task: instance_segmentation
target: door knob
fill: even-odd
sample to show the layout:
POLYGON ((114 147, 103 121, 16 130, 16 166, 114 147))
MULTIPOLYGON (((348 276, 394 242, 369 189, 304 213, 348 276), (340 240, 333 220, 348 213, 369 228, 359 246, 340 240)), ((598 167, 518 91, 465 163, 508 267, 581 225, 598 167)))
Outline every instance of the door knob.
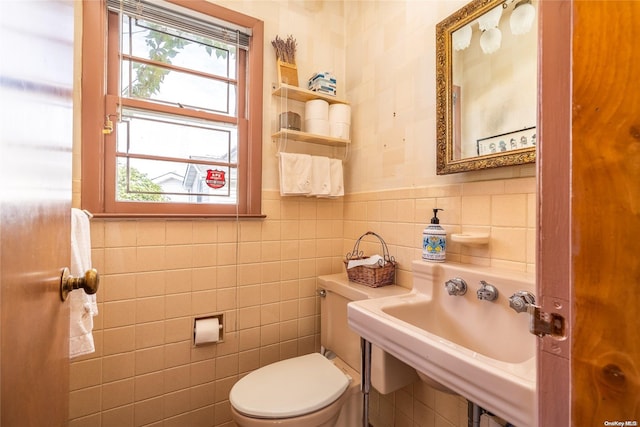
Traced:
POLYGON ((62 272, 60 283, 60 297, 62 301, 66 301, 69 293, 76 289, 83 289, 85 293, 91 295, 97 292, 99 285, 99 275, 96 269, 90 269, 86 271, 83 277, 73 277, 70 273, 69 268, 65 267, 62 272))

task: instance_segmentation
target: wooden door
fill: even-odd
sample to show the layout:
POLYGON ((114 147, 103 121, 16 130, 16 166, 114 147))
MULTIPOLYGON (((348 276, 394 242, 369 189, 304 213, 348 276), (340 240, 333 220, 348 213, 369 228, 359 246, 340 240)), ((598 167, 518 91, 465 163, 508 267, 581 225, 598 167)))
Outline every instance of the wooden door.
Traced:
POLYGON ((60 269, 69 265, 70 237, 72 116, 73 58, 73 2, 51 1, 3 1, 0 16, 0 38, 4 45, 0 67, 0 332, 1 336, 0 361, 0 424, 5 427, 67 426, 69 382, 69 363, 68 352, 69 320, 68 303, 62 303, 59 296, 60 269))
POLYGON ((539 351, 539 426, 573 426, 636 425, 640 422, 640 320, 638 313, 640 297, 640 57, 636 51, 640 34, 640 2, 629 0, 615 2, 562 0, 541 2, 541 106, 540 110, 541 142, 539 146, 539 218, 538 289, 545 310, 562 312, 569 322, 568 340, 560 342, 545 338, 539 351))

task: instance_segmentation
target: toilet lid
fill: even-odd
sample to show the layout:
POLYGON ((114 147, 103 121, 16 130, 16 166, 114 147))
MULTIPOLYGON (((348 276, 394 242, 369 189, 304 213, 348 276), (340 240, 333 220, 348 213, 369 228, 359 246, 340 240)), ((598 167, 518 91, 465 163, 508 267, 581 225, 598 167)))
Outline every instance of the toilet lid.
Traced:
POLYGON ((249 416, 268 418, 287 418, 306 414, 322 408, 334 402, 348 387, 349 379, 341 370, 319 353, 314 353, 274 363, 256 370, 239 380, 233 387, 229 396, 231 403, 236 410, 249 416))

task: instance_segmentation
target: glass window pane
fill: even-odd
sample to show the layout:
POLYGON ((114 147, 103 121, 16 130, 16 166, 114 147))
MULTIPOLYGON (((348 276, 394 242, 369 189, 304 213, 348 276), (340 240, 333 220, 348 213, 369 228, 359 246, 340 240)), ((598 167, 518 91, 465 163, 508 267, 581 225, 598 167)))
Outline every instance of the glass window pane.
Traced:
POLYGON ((236 73, 236 45, 224 43, 176 29, 141 20, 132 19, 129 23, 129 17, 125 15, 123 26, 123 51, 137 57, 157 61, 227 78, 235 79, 236 73))
POLYGON ((116 197, 118 201, 123 201, 176 203, 217 204, 235 204, 237 200, 237 168, 206 165, 194 162, 186 163, 138 159, 130 159, 119 157, 117 161, 117 191, 116 197))
POLYGON ((124 96, 135 98, 148 99, 185 108, 205 110, 231 116, 236 116, 236 86, 228 82, 213 79, 142 63, 130 61, 123 61, 122 90, 124 96))
POLYGON ((122 113, 123 120, 118 124, 117 135, 117 152, 121 154, 154 155, 154 156, 188 160, 193 159, 205 160, 210 162, 237 163, 238 137, 237 128, 233 126, 214 123, 187 117, 180 117, 126 109, 122 113))

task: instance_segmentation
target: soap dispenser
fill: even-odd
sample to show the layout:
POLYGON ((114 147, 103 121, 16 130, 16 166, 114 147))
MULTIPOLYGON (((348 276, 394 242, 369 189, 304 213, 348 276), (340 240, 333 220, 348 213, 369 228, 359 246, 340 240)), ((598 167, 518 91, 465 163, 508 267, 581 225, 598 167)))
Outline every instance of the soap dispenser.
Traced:
POLYGON ((433 210, 433 215, 434 215, 429 224, 423 231, 422 256, 423 260, 435 262, 444 262, 446 257, 446 232, 443 227, 439 225, 439 219, 436 214, 443 209, 435 208, 433 210))

